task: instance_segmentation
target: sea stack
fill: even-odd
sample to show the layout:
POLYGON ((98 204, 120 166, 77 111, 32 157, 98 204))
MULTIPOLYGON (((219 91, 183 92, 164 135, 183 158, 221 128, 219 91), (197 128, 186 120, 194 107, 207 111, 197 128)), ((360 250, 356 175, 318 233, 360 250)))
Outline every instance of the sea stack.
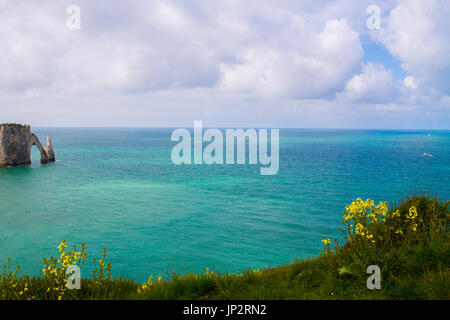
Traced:
POLYGON ((50 162, 54 162, 55 161, 55 157, 51 140, 49 135, 47 135, 47 142, 45 147, 44 150, 46 153, 50 162))
POLYGON ((36 135, 32 133, 29 125, 11 124, 0 124, 0 167, 24 165, 27 165, 31 164, 31 146, 36 145, 41 154, 41 163, 46 164, 50 161, 54 161, 55 157, 49 136, 47 140, 48 152, 44 149, 36 135))

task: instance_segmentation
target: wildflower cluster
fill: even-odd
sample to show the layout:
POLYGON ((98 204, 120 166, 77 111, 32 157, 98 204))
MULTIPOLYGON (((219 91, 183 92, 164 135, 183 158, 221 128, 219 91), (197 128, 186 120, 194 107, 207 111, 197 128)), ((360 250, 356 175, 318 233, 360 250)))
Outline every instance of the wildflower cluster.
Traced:
POLYGON ((93 278, 94 284, 101 284, 102 282, 111 280, 112 275, 111 274, 111 264, 110 262, 106 263, 107 248, 104 248, 102 256, 102 258, 98 260, 98 267, 97 265, 97 261, 94 257, 93 259, 94 267, 93 274, 93 278))
POLYGON ((27 299, 36 298, 30 294, 29 285, 28 283, 30 277, 26 276, 19 278, 17 276, 21 266, 17 266, 14 270, 11 265, 11 260, 9 257, 8 261, 8 265, 3 265, 3 271, 0 275, 0 299, 27 299))
POLYGON ((137 293, 139 294, 148 292, 153 288, 156 286, 160 285, 163 282, 161 274, 158 274, 157 278, 156 276, 156 281, 154 281, 154 276, 152 275, 150 275, 147 281, 147 283, 140 285, 137 289, 137 293))
POLYGON ((347 237, 349 241, 356 241, 374 243, 375 239, 374 234, 371 227, 377 224, 384 222, 388 210, 388 206, 387 202, 381 202, 377 205, 375 205, 374 201, 370 199, 363 201, 360 197, 345 207, 346 210, 343 215, 343 219, 342 223, 346 225, 348 233, 347 237))
POLYGON ((44 258, 44 267, 42 271, 48 284, 47 293, 51 296, 57 297, 60 301, 64 296, 66 292, 68 275, 67 270, 70 266, 75 265, 80 266, 84 264, 87 256, 86 250, 86 246, 83 242, 81 245, 80 251, 77 251, 77 246, 73 244, 73 249, 67 253, 65 250, 68 246, 66 240, 63 239, 58 248, 60 254, 59 258, 50 257, 50 259, 44 258))
POLYGON ((332 252, 331 246, 331 242, 332 242, 330 238, 326 238, 323 236, 321 237, 324 238, 320 241, 324 244, 324 253, 327 254, 331 254, 332 252))
POLYGON ((415 232, 417 231, 418 223, 417 224, 417 219, 418 215, 417 210, 415 206, 411 206, 413 207, 410 207, 408 214, 406 217, 409 222, 411 226, 411 230, 415 232))
MULTIPOLYGON (((348 246, 361 246, 373 244, 392 237, 390 234, 391 231, 397 237, 409 232, 413 232, 417 231, 420 220, 418 210, 414 205, 409 207, 409 211, 402 215, 398 209, 389 211, 387 202, 380 202, 376 205, 374 201, 370 199, 364 200, 358 198, 350 204, 346 206, 343 215, 343 219, 342 223, 346 226, 345 232, 348 246)), ((331 240, 325 238, 321 240, 324 244, 325 252, 331 252, 330 246, 331 240)))
POLYGON ((253 274, 257 275, 261 275, 262 273, 262 271, 258 268, 252 271, 253 273, 253 274))
MULTIPOLYGON (((351 204, 346 206, 343 215, 343 223, 346 227, 344 231, 347 241, 346 246, 355 248, 357 247, 361 248, 375 245, 377 248, 402 245, 409 241, 423 241, 426 236, 431 234, 435 234, 437 230, 442 230, 446 224, 445 219, 447 219, 444 214, 433 213, 436 207, 426 207, 423 197, 415 197, 394 208, 388 209, 388 202, 380 202, 376 205, 374 201, 370 199, 364 201, 360 198, 355 199, 351 204)), ((330 245, 330 239, 322 239, 326 253, 331 252, 330 245)), ((450 202, 448 200, 445 205, 447 207, 450 202)))
POLYGON ((415 205, 409 206, 408 212, 403 212, 403 215, 397 208, 389 217, 389 223, 388 230, 396 236, 399 237, 404 237, 409 234, 413 233, 417 233, 419 226, 423 221, 422 217, 419 217, 418 211, 415 205))

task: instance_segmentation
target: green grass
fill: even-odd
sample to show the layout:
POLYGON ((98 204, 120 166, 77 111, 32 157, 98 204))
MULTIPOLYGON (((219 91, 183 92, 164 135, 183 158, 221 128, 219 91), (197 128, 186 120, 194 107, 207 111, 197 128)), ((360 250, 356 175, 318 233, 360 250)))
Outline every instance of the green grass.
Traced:
POLYGON ((62 295, 55 290, 55 279, 50 277, 30 278, 26 276, 18 277, 18 273, 7 266, 0 278, 0 298, 5 299, 56 299, 59 295, 63 299, 450 299, 450 245, 448 229, 450 218, 450 201, 439 201, 435 198, 423 195, 409 197, 396 206, 392 206, 384 216, 383 205, 370 207, 365 213, 375 213, 371 222, 364 222, 365 214, 354 215, 353 220, 348 220, 348 225, 355 225, 359 221, 365 227, 363 236, 351 228, 345 231, 345 243, 341 245, 337 243, 327 244, 326 239, 324 249, 316 258, 294 262, 289 265, 263 270, 247 270, 239 274, 220 274, 206 270, 201 274, 170 274, 168 280, 156 279, 144 285, 125 279, 115 279, 110 276, 105 253, 92 279, 82 279, 80 290, 65 290, 62 295), (381 270, 381 289, 369 290, 365 282, 369 276, 366 272, 368 265, 378 265, 381 270), (417 217, 413 215, 412 207, 417 208, 417 217), (28 289, 24 292, 26 283, 28 289))

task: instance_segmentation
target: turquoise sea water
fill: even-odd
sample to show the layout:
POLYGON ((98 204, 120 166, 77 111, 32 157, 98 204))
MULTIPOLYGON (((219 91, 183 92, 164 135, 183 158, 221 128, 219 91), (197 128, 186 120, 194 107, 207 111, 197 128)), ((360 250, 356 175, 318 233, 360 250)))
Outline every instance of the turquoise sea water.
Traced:
MULTIPOLYGON (((178 166, 171 163, 170 152, 175 143, 170 141, 171 129, 33 128, 43 143, 47 132, 51 135, 57 159, 55 164, 40 166, 37 148, 32 153, 33 166, 0 169, 0 264, 6 263, 9 256, 21 267, 21 274, 37 275, 42 266, 42 258, 57 254, 56 247, 63 237, 71 243, 86 242, 90 257, 100 256, 103 248, 107 248, 114 275, 127 275, 136 280, 145 281, 150 273, 201 271, 206 267, 222 271, 235 272, 250 268, 281 265, 298 258, 316 256, 321 248, 321 235, 337 237, 344 206, 357 197, 398 202, 407 192, 427 192, 444 199, 450 196, 450 131, 381 131, 280 129, 280 170, 276 176, 260 176, 258 166, 241 165, 213 166, 202 165, 178 166), (422 156, 424 152, 433 154, 432 158, 422 156)), ((84 276, 90 276, 90 261, 82 271, 84 276)))

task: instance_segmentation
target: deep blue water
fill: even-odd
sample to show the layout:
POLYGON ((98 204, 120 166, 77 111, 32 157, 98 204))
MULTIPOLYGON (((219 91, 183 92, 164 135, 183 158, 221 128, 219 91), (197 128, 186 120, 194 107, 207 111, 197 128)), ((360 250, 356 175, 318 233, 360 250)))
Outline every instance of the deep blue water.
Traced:
MULTIPOLYGON (((0 264, 6 263, 8 257, 21 266, 21 274, 37 275, 42 268, 42 258, 57 254, 56 247, 63 237, 71 243, 86 242, 90 258, 100 255, 105 246, 115 275, 127 275, 136 280, 145 281, 149 275, 174 271, 182 272, 201 271, 206 267, 222 271, 237 272, 249 268, 281 265, 298 258, 316 256, 321 248, 322 235, 337 237, 344 206, 357 197, 397 202, 408 193, 426 192, 444 199, 450 196, 450 131, 380 131, 280 129, 280 169, 276 176, 261 176, 256 165, 203 165, 177 166, 171 163, 171 149, 176 143, 170 141, 171 129, 33 128, 43 143, 47 132, 51 135, 57 159, 55 164, 40 166, 37 148, 32 152, 33 166, 0 169, 0 264), (422 156, 424 152, 433 154, 432 158, 422 156)), ((90 260, 82 275, 89 276, 90 260)))

